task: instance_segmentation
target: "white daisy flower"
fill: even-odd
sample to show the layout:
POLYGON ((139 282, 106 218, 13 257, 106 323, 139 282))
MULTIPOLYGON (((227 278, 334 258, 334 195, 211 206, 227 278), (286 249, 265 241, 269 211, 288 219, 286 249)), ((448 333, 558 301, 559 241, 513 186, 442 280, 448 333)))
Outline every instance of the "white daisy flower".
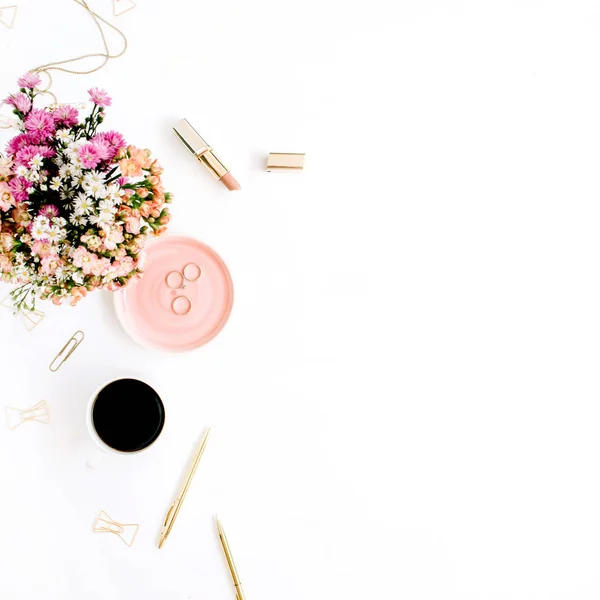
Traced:
POLYGON ((34 224, 31 230, 31 234, 33 238, 33 239, 38 240, 46 239, 47 237, 47 229, 38 224, 34 224))
POLYGON ((78 272, 73 273, 71 277, 71 278, 75 283, 79 285, 83 284, 84 280, 84 276, 82 272, 80 271, 76 271, 78 272))
POLYGON ((98 206, 100 210, 104 210, 109 211, 113 214, 117 212, 117 210, 114 205, 113 201, 109 199, 104 199, 99 202, 98 206))
POLYGON ((39 154, 35 154, 37 155, 34 155, 30 162, 32 168, 36 169, 36 170, 42 167, 44 158, 39 154))
POLYGON ((55 217, 52 222, 55 226, 63 228, 67 225, 67 220, 62 217, 55 217))
POLYGON ((39 216, 34 219, 33 224, 35 226, 39 226, 45 230, 46 232, 50 227, 50 222, 48 218, 44 216, 39 216))
POLYGON ((41 191, 46 191, 48 190, 48 186, 45 184, 40 184, 40 186, 39 186, 41 191))
POLYGON ((36 171, 29 171, 25 177, 31 182, 36 182, 40 180, 40 176, 38 172, 36 171))
POLYGON ((56 132, 55 136, 62 142, 66 144, 73 141, 73 138, 68 129, 61 129, 56 132))
POLYGON ((105 179, 103 175, 97 171, 91 171, 85 175, 85 182, 88 184, 98 183, 99 184, 104 184, 105 179))
POLYGON ((60 229, 55 227, 52 227, 47 231, 46 236, 47 238, 51 244, 58 244, 62 238, 62 233, 60 229))
POLYGON ((91 213, 94 208, 94 205, 92 199, 82 193, 79 193, 76 198, 74 202, 74 210, 75 214, 79 216, 84 215, 91 213))
POLYGON ((103 184, 96 182, 90 183, 84 183, 82 187, 83 187, 85 191, 94 196, 97 199, 106 197, 106 188, 103 184))
POLYGON ((70 218, 71 223, 75 225, 81 226, 85 226, 88 222, 88 220, 85 216, 81 215, 72 214, 70 218))
POLYGON ((61 179, 65 179, 72 174, 71 167, 69 164, 64 164, 60 166, 59 171, 59 175, 61 179))
POLYGON ((50 189, 56 191, 60 190, 61 182, 61 178, 59 177, 53 177, 51 180, 50 189))
POLYGON ((24 177, 27 175, 28 171, 27 167, 26 167, 23 165, 19 165, 15 170, 16 175, 24 177))

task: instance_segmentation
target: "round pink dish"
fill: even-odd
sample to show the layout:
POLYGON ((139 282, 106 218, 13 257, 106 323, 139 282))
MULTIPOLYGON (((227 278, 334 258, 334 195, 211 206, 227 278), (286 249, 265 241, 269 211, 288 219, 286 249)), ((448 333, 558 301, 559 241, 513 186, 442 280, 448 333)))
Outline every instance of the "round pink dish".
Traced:
MULTIPOLYGON (((171 352, 185 352, 199 347, 211 340, 221 331, 229 317, 233 302, 233 283, 229 272, 222 260, 210 247, 189 237, 167 236, 148 243, 143 269, 144 277, 132 283, 123 290, 114 294, 117 315, 126 332, 137 342, 143 345, 171 352), (167 283, 167 276, 174 271, 181 271, 189 264, 194 264, 201 268, 201 275, 194 281, 183 281, 186 287, 182 289, 171 289, 167 283), (180 296, 185 296, 189 301, 189 313, 187 300, 176 300, 175 310, 187 314, 175 314, 172 303, 180 296)), ((183 277, 170 276, 169 281, 170 286, 177 286, 183 277)), ((191 279, 197 275, 197 269, 188 267, 187 272, 191 279)))

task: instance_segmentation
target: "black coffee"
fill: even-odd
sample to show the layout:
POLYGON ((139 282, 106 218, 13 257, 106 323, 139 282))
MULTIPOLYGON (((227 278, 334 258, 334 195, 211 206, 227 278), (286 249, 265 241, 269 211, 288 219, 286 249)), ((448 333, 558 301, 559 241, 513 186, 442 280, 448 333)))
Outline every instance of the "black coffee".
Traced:
POLYGON ((92 411, 92 419, 95 430, 104 443, 116 450, 124 452, 133 452, 141 450, 151 445, 158 437, 163 429, 165 418, 164 406, 161 399, 154 389, 145 383, 134 379, 120 379, 109 384, 100 391, 96 398, 92 411))

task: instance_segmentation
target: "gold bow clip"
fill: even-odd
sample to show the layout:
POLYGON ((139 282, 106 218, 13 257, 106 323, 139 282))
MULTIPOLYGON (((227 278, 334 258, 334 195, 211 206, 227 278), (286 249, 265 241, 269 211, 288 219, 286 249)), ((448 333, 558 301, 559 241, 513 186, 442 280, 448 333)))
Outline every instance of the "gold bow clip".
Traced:
POLYGON ((113 520, 105 511, 100 511, 93 529, 94 533, 111 533, 117 535, 127 546, 131 547, 133 544, 139 530, 139 524, 122 524, 113 520))
POLYGON ((47 402, 43 400, 32 407, 25 409, 21 409, 13 407, 5 407, 6 417, 7 423, 9 430, 13 430, 26 422, 30 422, 34 421, 45 424, 48 424, 50 420, 49 409, 47 402))

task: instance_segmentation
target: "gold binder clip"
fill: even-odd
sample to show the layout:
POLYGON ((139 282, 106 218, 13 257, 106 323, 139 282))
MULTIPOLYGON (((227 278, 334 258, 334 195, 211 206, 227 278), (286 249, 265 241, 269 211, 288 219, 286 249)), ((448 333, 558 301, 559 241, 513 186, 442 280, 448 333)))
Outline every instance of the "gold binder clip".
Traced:
POLYGON ((25 409, 20 409, 13 407, 5 407, 7 425, 9 430, 13 430, 26 422, 30 422, 34 421, 45 424, 48 424, 50 420, 49 409, 46 401, 44 400, 38 403, 33 407, 25 409))
POLYGON ((127 546, 131 547, 133 544, 139 530, 139 524, 122 524, 115 521, 104 511, 100 511, 93 529, 94 533, 112 533, 118 536, 127 546))
POLYGON ((83 331, 77 330, 51 362, 48 369, 52 372, 57 372, 60 368, 70 357, 77 347, 81 344, 84 339, 85 335, 83 331))

